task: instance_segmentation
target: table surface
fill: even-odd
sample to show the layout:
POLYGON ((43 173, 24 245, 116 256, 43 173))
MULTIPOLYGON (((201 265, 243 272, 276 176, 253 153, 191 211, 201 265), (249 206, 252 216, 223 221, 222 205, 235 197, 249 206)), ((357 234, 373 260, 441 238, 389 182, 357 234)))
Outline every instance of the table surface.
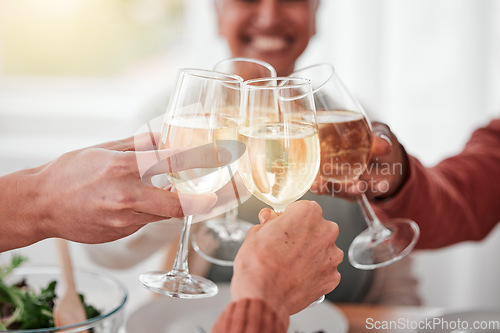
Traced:
POLYGON ((346 317, 349 325, 348 333, 364 333, 366 332, 375 333, 379 332, 390 333, 416 332, 410 329, 411 325, 408 325, 408 330, 402 329, 385 329, 383 325, 389 325, 391 321, 398 323, 406 327, 405 323, 409 322, 413 324, 426 318, 438 316, 442 313, 442 309, 425 307, 367 305, 365 304, 346 304, 336 303, 335 305, 341 310, 346 317))

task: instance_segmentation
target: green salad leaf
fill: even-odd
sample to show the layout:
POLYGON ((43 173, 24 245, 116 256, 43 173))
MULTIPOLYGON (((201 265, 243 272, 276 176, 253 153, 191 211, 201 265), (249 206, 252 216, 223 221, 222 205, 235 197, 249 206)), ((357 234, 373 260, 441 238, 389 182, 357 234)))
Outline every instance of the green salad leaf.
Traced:
MULTIPOLYGON (((54 327, 53 312, 54 303, 57 297, 55 291, 57 282, 53 281, 39 291, 33 291, 24 280, 14 285, 8 285, 4 282, 4 278, 17 267, 23 263, 26 259, 20 256, 13 256, 10 265, 4 268, 0 268, 0 330, 49 328, 54 327)), ((84 295, 79 294, 88 319, 100 315, 100 312, 92 306, 85 303, 84 295)))

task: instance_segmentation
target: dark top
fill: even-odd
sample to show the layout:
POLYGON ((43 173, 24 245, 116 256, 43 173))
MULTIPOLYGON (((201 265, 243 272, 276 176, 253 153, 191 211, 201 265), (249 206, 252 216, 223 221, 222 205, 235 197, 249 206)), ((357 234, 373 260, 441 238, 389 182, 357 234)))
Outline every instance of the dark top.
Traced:
MULTIPOLYGON (((345 302, 358 303, 362 302, 371 285, 373 275, 373 271, 359 270, 354 268, 349 262, 347 258, 347 254, 349 246, 354 238, 361 232, 367 228, 362 212, 357 203, 352 202, 323 195, 316 195, 308 192, 300 199, 317 201, 323 209, 323 216, 328 220, 334 221, 339 224, 340 233, 336 243, 338 247, 344 251, 345 255, 343 262, 339 265, 338 269, 342 277, 340 283, 336 289, 326 296, 328 300, 336 302, 345 302)), ((257 216, 260 210, 268 206, 256 198, 252 197, 240 206, 238 215, 240 219, 255 223, 259 223, 257 216)), ((232 274, 232 267, 225 267, 217 265, 211 265, 208 278, 214 281, 230 281, 232 274)))

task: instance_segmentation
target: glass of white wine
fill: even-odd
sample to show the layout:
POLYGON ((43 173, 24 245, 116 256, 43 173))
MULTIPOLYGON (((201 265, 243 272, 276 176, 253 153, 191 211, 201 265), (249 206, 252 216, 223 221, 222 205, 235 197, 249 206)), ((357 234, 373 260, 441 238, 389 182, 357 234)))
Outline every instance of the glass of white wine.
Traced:
MULTIPOLYGON (((206 260, 212 263, 223 266, 232 266, 237 253, 245 238, 247 232, 253 225, 252 223, 238 219, 238 211, 237 207, 228 207, 229 210, 222 216, 208 220, 198 228, 197 232, 191 237, 193 248, 206 260)), ((263 61, 249 58, 238 57, 225 59, 220 61, 214 66, 213 70, 224 73, 237 75, 246 80, 258 78, 272 77, 276 77, 276 71, 271 65, 263 61)), ((237 190, 237 185, 233 187, 237 190)))
MULTIPOLYGON (((298 199, 307 192, 317 176, 320 160, 320 150, 315 110, 310 81, 301 78, 277 77, 275 78, 264 78, 245 81, 242 86, 243 96, 238 140, 246 144, 246 151, 238 162, 238 170, 245 185, 252 194, 265 203, 269 205, 278 213, 283 212, 287 206, 298 199)), ((322 302, 323 296, 314 303, 322 302)))
MULTIPOLYGON (((371 126, 362 107, 351 95, 336 73, 333 66, 327 63, 322 63, 298 70, 293 73, 292 77, 304 77, 311 80, 315 102, 321 149, 321 162, 319 175, 324 180, 338 183, 341 187, 353 180, 358 179, 364 172, 370 160, 373 138, 373 134, 371 126)), ((358 200, 369 228, 357 236, 350 246, 348 253, 349 260, 353 266, 359 269, 373 269, 387 265, 404 257, 414 248, 419 236, 419 228, 415 222, 407 219, 393 219, 385 221, 380 221, 375 214, 365 194, 358 196, 358 200)))
MULTIPOLYGON (((235 172, 236 164, 219 165, 221 160, 218 148, 222 142, 236 142, 242 78, 235 75, 225 74, 208 70, 194 69, 180 69, 178 74, 176 87, 164 119, 160 148, 203 149, 205 159, 210 153, 212 159, 218 162, 213 168, 198 168, 177 172, 171 172, 167 175, 172 185, 178 192, 195 194, 212 193, 223 187, 231 179, 231 175, 235 172)), ((193 216, 185 217, 175 261, 172 270, 168 272, 151 272, 140 274, 139 279, 143 286, 157 293, 180 298, 200 298, 214 296, 218 291, 216 284, 209 280, 199 276, 191 275, 188 269, 188 241, 190 228, 193 216)))

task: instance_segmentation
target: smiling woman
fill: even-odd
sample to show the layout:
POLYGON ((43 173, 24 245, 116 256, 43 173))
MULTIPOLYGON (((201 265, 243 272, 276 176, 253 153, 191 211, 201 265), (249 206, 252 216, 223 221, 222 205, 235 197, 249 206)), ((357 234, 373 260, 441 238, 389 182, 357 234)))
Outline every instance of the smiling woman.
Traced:
POLYGON ((171 40, 174 25, 179 24, 179 18, 183 8, 183 0, 158 0, 138 1, 112 0, 108 1, 90 0, 76 0, 72 1, 56 0, 37 2, 26 0, 6 0, 0 2, 0 47, 2 54, 0 67, 5 75, 97 75, 117 73, 128 65, 165 47, 171 40))
POLYGON ((294 69, 295 61, 305 50, 311 37, 315 34, 316 19, 315 19, 319 1, 315 0, 287 1, 272 1, 266 0, 260 1, 216 0, 218 30, 220 35, 226 39, 233 56, 253 58, 268 62, 276 69, 278 76, 289 75, 294 69))

